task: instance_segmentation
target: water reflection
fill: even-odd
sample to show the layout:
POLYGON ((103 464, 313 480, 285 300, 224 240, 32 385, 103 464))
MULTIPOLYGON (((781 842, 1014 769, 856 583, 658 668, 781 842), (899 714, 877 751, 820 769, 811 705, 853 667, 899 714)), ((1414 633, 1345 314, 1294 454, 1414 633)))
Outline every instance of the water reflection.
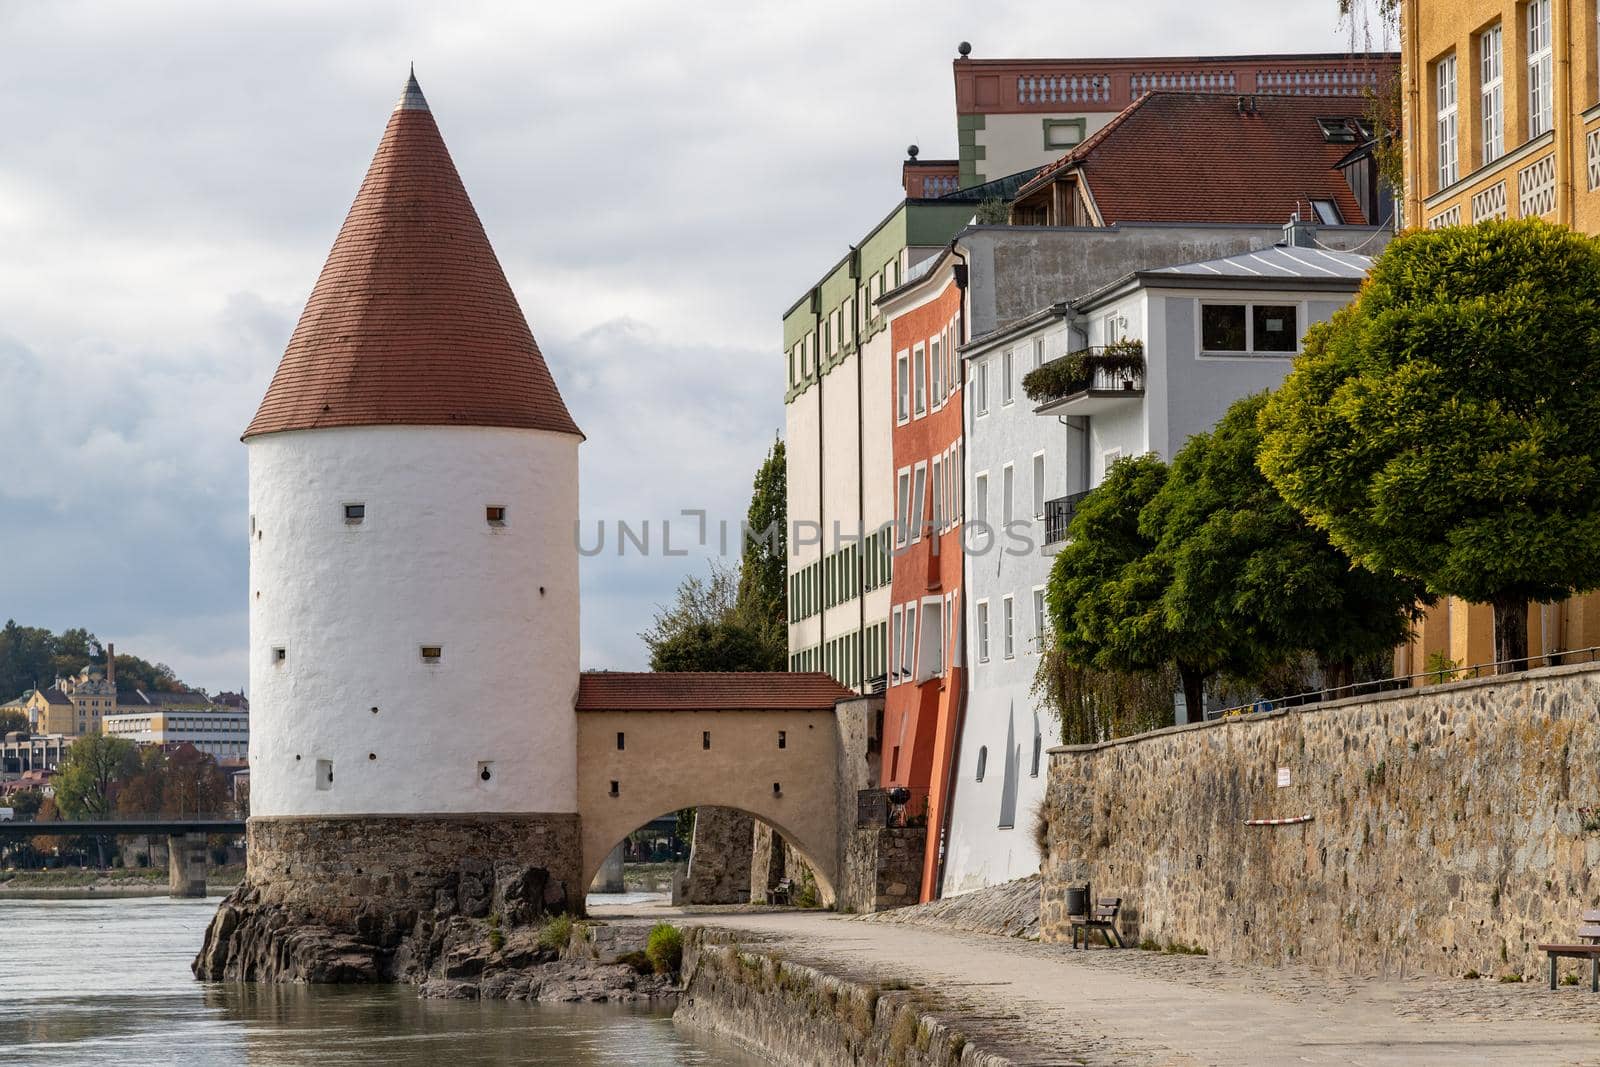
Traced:
POLYGON ((665 1012, 628 1006, 422 1001, 404 988, 200 984, 189 977, 188 964, 216 902, 143 899, 74 901, 0 900, 0 1046, 5 1064, 84 1064, 167 1063, 193 1065, 446 1067, 540 1063, 591 1065, 747 1065, 759 1062, 729 1047, 677 1029, 665 1012))

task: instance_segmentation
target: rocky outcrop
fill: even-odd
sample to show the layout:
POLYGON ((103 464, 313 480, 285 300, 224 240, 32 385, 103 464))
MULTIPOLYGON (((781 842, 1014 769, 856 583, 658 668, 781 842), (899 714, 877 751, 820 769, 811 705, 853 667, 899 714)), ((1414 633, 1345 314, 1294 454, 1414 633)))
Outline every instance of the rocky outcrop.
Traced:
POLYGON ((445 950, 451 920, 494 920, 507 929, 532 925, 547 915, 581 909, 582 897, 577 894, 578 823, 576 815, 518 815, 494 816, 404 816, 336 818, 251 819, 248 825, 249 865, 246 880, 224 900, 210 926, 192 969, 201 979, 288 982, 422 981, 445 950))

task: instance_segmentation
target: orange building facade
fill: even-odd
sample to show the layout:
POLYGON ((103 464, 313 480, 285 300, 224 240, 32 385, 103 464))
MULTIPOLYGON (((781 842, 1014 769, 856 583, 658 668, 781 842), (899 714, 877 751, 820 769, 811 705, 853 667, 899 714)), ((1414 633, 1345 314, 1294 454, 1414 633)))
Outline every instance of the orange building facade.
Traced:
POLYGON ((894 388, 892 444, 896 514, 890 626, 890 656, 882 738, 882 783, 911 790, 913 811, 926 807, 928 831, 920 895, 924 902, 937 896, 939 866, 963 696, 961 628, 963 419, 961 369, 963 271, 954 267, 955 254, 947 251, 934 258, 929 268, 881 300, 891 331, 894 388))
MULTIPOLYGON (((1600 7, 1594 0, 1402 0, 1402 103, 1404 111, 1404 221, 1407 226, 1435 228, 1503 218, 1539 217, 1591 234, 1600 234, 1600 7)), ((1463 668, 1495 661, 1493 608, 1448 597, 1430 610, 1411 641, 1398 650, 1395 667, 1398 674, 1417 674, 1454 664, 1463 668)), ((1600 646, 1600 594, 1590 594, 1554 604, 1530 606, 1527 641, 1534 666, 1562 662, 1562 654, 1600 646)))

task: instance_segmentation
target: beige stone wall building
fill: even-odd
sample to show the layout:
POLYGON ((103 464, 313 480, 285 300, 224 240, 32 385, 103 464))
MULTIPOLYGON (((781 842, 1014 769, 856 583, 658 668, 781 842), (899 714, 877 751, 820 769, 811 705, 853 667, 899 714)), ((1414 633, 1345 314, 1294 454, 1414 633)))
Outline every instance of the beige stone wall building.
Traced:
MULTIPOLYGON (((1541 217, 1593 235, 1600 232, 1600 13, 1596 0, 1402 0, 1404 223, 1432 228, 1503 218, 1541 217)), ((1442 658, 1463 666, 1494 662, 1492 608, 1451 599, 1432 609, 1412 642, 1398 650, 1395 670, 1406 674, 1422 672, 1442 658)), ((1540 663, 1561 663, 1560 653, 1600 646, 1600 595, 1592 594, 1557 604, 1531 606, 1529 616, 1529 653, 1540 663)))

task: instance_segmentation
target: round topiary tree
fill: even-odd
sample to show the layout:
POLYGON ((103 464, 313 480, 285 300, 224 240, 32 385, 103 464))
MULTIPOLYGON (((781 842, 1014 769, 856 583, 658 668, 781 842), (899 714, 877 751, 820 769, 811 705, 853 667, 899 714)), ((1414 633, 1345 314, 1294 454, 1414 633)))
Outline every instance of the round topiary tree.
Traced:
POLYGON ((1433 592, 1493 605, 1497 660, 1526 659, 1529 602, 1551 601, 1600 586, 1600 241, 1533 219, 1405 234, 1389 245, 1355 302, 1309 332, 1296 368, 1262 413, 1261 469, 1282 494, 1356 562, 1376 572, 1418 578, 1433 592))

